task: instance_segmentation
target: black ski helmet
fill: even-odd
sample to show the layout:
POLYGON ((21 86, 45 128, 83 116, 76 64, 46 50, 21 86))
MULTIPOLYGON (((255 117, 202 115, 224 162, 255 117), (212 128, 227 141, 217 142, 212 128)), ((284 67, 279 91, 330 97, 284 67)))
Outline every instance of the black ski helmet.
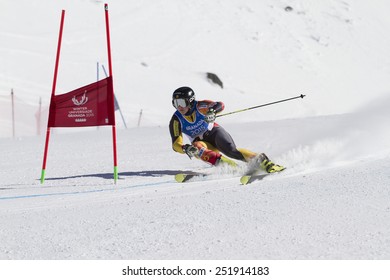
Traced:
POLYGON ((189 87, 180 87, 173 92, 172 97, 172 105, 176 108, 174 101, 176 99, 184 99, 186 102, 187 106, 189 105, 191 109, 193 107, 195 100, 195 94, 193 90, 189 87))

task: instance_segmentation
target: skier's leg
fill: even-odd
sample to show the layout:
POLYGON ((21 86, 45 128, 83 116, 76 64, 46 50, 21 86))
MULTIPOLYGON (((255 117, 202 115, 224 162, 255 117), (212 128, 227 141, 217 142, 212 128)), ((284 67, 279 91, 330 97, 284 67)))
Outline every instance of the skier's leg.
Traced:
POLYGON ((237 148, 237 150, 241 152, 241 153, 244 157, 246 162, 248 162, 254 158, 259 154, 257 153, 256 153, 247 149, 241 148, 237 148))
POLYGON ((213 128, 206 136, 207 140, 212 143, 224 154, 229 157, 249 163, 250 165, 254 164, 258 166, 262 169, 269 173, 272 173, 282 171, 284 167, 273 163, 263 152, 259 154, 251 151, 247 149, 237 148, 230 134, 223 129, 223 128, 218 126, 213 128))
POLYGON ((199 152, 197 156, 196 157, 210 164, 215 165, 218 160, 221 156, 221 155, 218 150, 209 143, 202 141, 195 141, 191 144, 197 148, 198 148, 199 152))
POLYGON ((197 156, 196 157, 208 163, 213 165, 217 165, 222 162, 232 166, 236 166, 235 162, 225 157, 211 144, 207 142, 203 141, 193 141, 192 145, 198 148, 199 152, 197 156))
POLYGON ((246 162, 252 157, 256 156, 256 153, 244 149, 238 150, 230 134, 226 130, 219 126, 218 127, 214 127, 206 137, 205 140, 208 140, 215 145, 217 149, 227 156, 234 159, 240 160, 246 162), (240 152, 243 151, 244 153, 240 152))

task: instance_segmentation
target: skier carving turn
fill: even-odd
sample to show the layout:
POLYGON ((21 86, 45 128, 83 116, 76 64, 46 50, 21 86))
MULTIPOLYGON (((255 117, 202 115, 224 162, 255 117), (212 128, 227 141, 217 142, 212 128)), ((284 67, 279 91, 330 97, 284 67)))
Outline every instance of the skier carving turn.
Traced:
POLYGON ((225 129, 215 122, 216 115, 224 110, 224 103, 220 101, 216 102, 209 100, 196 100, 194 91, 189 87, 180 87, 173 92, 172 99, 172 104, 176 110, 170 121, 169 127, 172 140, 172 149, 176 152, 188 155, 191 159, 194 157, 215 166, 222 164, 227 164, 232 166, 236 166, 234 159, 249 163, 251 165, 268 173, 272 173, 279 172, 285 169, 284 167, 273 163, 264 153, 256 153, 244 148, 237 148, 231 136, 225 129), (191 144, 184 144, 183 139, 183 133, 189 138, 191 144))

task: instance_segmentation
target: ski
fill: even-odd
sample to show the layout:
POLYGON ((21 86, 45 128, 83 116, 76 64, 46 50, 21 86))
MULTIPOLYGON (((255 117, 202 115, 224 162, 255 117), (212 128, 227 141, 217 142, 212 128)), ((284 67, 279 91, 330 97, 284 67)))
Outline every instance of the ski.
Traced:
POLYGON ((242 185, 246 185, 258 180, 261 180, 267 176, 272 174, 266 173, 268 174, 257 174, 259 175, 253 174, 252 175, 248 174, 243 176, 241 176, 240 181, 242 185))
POLYGON ((274 163, 270 161, 264 156, 262 159, 260 154, 254 161, 249 168, 246 173, 242 176, 241 175, 240 181, 242 185, 246 185, 251 183, 255 181, 264 179, 265 177, 274 173, 278 173, 286 169, 285 168, 285 167, 279 165, 275 165, 274 163), (265 170, 270 173, 262 173, 263 170, 265 170), (261 165, 258 161, 262 161, 261 165))
POLYGON ((251 172, 246 173, 245 175, 241 176, 240 181, 242 185, 246 185, 251 183, 255 181, 261 180, 270 175, 274 174, 279 173, 286 169, 284 166, 280 171, 272 173, 269 173, 259 174, 260 171, 261 173, 261 169, 258 169, 251 172))
POLYGON ((194 178, 201 178, 207 176, 207 174, 199 173, 179 173, 175 175, 175 181, 179 183, 182 183, 187 182, 194 178))
MULTIPOLYGON (((270 175, 275 174, 273 173, 260 173, 262 169, 256 169, 246 173, 246 174, 240 177, 240 182, 242 185, 246 185, 252 183, 252 182, 261 180, 270 175)), ((184 183, 194 181, 194 179, 204 178, 205 177, 210 176, 210 174, 200 173, 189 173, 191 172, 186 173, 182 172, 184 173, 177 173, 174 177, 176 182, 180 183, 184 183)), ((284 170, 285 168, 277 172, 274 173, 278 173, 284 170)))
MULTIPOLYGON (((202 178, 208 176, 207 174, 206 174, 179 173, 175 175, 175 181, 179 183, 185 183, 190 182, 197 178, 202 178)), ((270 174, 266 173, 268 174, 247 174, 240 177, 240 181, 242 185, 250 184, 251 183, 258 180, 261 180, 270 174)))

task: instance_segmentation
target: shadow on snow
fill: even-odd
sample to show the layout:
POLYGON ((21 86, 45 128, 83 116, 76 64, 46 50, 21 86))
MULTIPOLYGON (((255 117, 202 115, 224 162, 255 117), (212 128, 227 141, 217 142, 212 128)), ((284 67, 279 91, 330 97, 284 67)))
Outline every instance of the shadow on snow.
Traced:
MULTIPOLYGON (((154 177, 173 176, 179 173, 194 174, 194 175, 198 174, 197 172, 184 170, 148 170, 144 171, 124 172, 119 172, 118 174, 119 180, 124 179, 124 177, 133 177, 137 176, 144 177, 154 177)), ((90 178, 95 177, 93 178, 113 179, 113 173, 98 173, 94 174, 91 174, 79 175, 59 177, 46 178, 45 181, 56 180, 72 179, 81 178, 90 178)))

